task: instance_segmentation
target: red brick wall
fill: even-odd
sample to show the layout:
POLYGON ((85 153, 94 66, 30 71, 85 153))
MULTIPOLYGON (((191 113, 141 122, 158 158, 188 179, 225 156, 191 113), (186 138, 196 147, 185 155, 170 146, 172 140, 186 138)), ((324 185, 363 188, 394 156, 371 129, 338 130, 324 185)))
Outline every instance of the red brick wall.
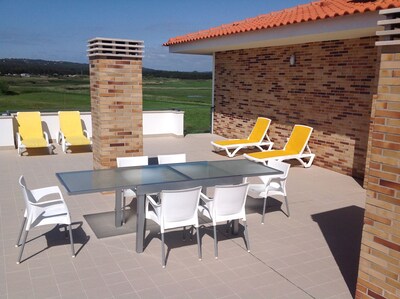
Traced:
POLYGON ((367 178, 368 183, 365 215, 361 248, 358 280, 356 298, 400 298, 400 47, 392 49, 396 53, 385 53, 381 55, 381 63, 379 76, 378 93, 374 101, 374 114, 370 147, 367 178))
POLYGON ((100 59, 90 59, 90 66, 91 109, 92 117, 93 143, 93 161, 94 169, 111 168, 116 167, 116 157, 132 156, 143 155, 142 108, 142 61, 138 59, 110 59, 102 58, 100 59))
POLYGON ((231 138, 247 137, 257 117, 264 116, 272 119, 269 135, 277 148, 283 147, 295 123, 312 126, 314 130, 309 146, 316 155, 315 164, 342 173, 362 178, 364 174, 368 139, 368 135, 372 98, 376 90, 377 49, 374 45, 375 37, 367 38, 302 44, 297 45, 230 51, 216 53, 215 66, 215 110, 214 133, 231 138), (289 59, 293 52, 296 56, 296 65, 290 66, 289 59))

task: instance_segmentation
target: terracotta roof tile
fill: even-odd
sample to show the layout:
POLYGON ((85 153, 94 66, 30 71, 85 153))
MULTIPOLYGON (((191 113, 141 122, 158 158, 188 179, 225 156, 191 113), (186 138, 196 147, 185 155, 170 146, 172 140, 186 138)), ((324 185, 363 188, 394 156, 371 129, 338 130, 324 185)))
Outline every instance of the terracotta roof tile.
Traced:
POLYGON ((391 8, 400 7, 400 0, 321 0, 274 12, 220 26, 172 38, 167 41, 164 45, 166 46, 183 43, 206 39, 246 32, 259 30, 287 25, 297 23, 313 21, 347 15, 391 8))

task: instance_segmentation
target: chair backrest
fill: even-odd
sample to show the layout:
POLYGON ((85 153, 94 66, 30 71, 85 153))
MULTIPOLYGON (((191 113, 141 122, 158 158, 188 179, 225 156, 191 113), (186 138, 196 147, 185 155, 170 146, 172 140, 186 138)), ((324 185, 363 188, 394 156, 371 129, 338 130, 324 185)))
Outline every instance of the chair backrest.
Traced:
POLYGON ((40 112, 17 112, 18 131, 22 139, 37 138, 43 138, 43 133, 41 119, 40 112))
POLYGON ((19 183, 22 189, 22 191, 24 198, 25 205, 27 212, 28 216, 29 215, 32 213, 32 209, 33 209, 36 207, 32 205, 32 203, 36 203, 36 201, 33 196, 30 190, 27 186, 23 175, 21 175, 19 179, 19 183))
POLYGON ((184 153, 182 154, 178 154, 162 155, 158 155, 158 163, 160 164, 179 163, 185 163, 186 161, 186 154, 184 153))
POLYGON ((295 125, 290 137, 285 147, 285 150, 293 151, 297 153, 298 154, 302 154, 304 150, 308 143, 310 137, 313 130, 311 127, 302 125, 295 125))
POLYGON ((271 120, 267 118, 259 117, 258 118, 255 125, 252 130, 251 134, 249 135, 248 140, 253 140, 257 142, 261 142, 264 138, 267 132, 271 122, 271 120))
POLYGON ((245 205, 248 191, 249 183, 243 183, 236 185, 216 185, 213 200, 213 207, 212 216, 217 222, 220 217, 225 217, 230 215, 243 214, 244 217, 245 209, 245 205))
POLYGON ((148 165, 148 156, 136 156, 132 157, 117 157, 116 162, 117 160, 117 167, 124 167, 139 166, 143 166, 148 165))
POLYGON ((58 112, 59 118, 60 131, 62 131, 65 136, 78 136, 83 135, 82 123, 81 122, 80 112, 78 111, 60 111, 58 112))
POLYGON ((197 214, 200 196, 200 194, 202 187, 198 185, 198 187, 180 190, 164 190, 160 193, 161 207, 161 213, 162 221, 165 227, 168 227, 168 223, 175 222, 182 222, 188 220, 198 218, 197 214))
POLYGON ((273 160, 269 160, 267 165, 283 172, 284 173, 278 176, 262 176, 258 177, 265 183, 263 184, 267 184, 272 180, 274 180, 274 178, 278 178, 280 181, 285 180, 287 179, 291 164, 287 163, 281 161, 273 160))

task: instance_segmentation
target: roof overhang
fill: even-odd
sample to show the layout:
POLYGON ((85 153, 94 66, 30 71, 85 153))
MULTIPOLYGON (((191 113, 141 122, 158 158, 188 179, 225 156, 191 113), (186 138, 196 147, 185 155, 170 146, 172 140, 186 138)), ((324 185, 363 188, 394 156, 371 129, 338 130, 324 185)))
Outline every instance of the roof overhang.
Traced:
POLYGON ((266 29, 242 33, 178 44, 170 45, 168 50, 172 53, 211 55, 216 52, 263 47, 267 47, 288 45, 322 41, 348 39, 372 36, 376 36, 376 31, 381 28, 377 25, 377 21, 386 18, 379 14, 379 10, 374 12, 361 13, 331 18, 322 20, 305 22, 277 27, 266 29))

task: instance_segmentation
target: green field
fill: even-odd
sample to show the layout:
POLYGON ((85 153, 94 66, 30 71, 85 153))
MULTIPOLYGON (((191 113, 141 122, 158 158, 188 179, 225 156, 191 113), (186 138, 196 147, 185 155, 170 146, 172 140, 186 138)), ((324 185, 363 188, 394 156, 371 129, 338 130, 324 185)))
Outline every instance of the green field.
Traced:
MULTIPOLYGON (((6 77, 0 77, 0 84, 2 81, 3 93, 0 89, 0 113, 32 110, 45 112, 76 109, 82 111, 90 111, 89 79, 87 76, 69 77, 30 77, 26 78, 16 77, 6 77)), ((190 133, 210 132, 211 84, 211 80, 192 80, 157 78, 144 78, 143 83, 143 110, 159 110, 176 109, 185 111, 185 134, 190 133)))

